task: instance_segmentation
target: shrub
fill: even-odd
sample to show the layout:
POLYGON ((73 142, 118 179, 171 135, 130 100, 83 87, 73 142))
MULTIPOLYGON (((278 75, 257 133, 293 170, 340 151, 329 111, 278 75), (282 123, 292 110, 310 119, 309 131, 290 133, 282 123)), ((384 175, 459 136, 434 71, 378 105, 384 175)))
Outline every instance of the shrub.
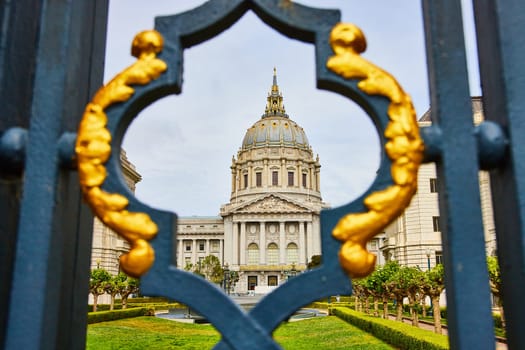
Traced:
POLYGON ((167 298, 163 297, 138 297, 136 298, 129 298, 128 300, 128 304, 130 303, 134 303, 136 304, 141 303, 156 304, 160 304, 173 302, 175 301, 171 301, 167 298))
POLYGON ((330 312, 345 321, 367 332, 399 349, 432 350, 440 350, 449 349, 447 336, 437 334, 399 322, 377 318, 365 315, 347 308, 337 307, 333 307, 330 312))
POLYGON ((495 313, 492 314, 494 321, 494 326, 498 328, 503 328, 501 316, 502 315, 495 313))
MULTIPOLYGON (((110 307, 110 305, 108 304, 98 304, 97 307, 97 312, 102 311, 109 311, 110 307)), ((114 306, 114 310, 117 310, 122 308, 122 305, 119 303, 115 303, 114 306)), ((91 304, 88 305, 88 309, 87 311, 88 313, 93 311, 93 305, 91 304)), ((129 308, 129 305, 128 306, 129 308)))
POLYGON ((128 318, 132 318, 142 316, 154 316, 155 312, 153 308, 143 307, 138 308, 134 308, 121 310, 105 311, 101 311, 93 312, 88 313, 88 324, 111 321, 128 318))
POLYGON ((137 304, 133 303, 129 303, 127 308, 134 307, 144 307, 153 308, 155 311, 164 310, 184 308, 186 307, 185 305, 178 303, 139 303, 137 304))
MULTIPOLYGON (((319 302, 319 301, 308 305, 309 308, 322 309, 327 309, 335 305, 333 304, 335 303, 319 302)), ((354 307, 354 303, 352 302, 341 302, 334 304, 339 307, 354 307)))

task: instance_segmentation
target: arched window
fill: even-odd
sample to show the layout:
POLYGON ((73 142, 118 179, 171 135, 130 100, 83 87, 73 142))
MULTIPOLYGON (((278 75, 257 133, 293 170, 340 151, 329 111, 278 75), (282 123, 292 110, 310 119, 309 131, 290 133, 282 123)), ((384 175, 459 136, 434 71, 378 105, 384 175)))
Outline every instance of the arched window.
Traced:
POLYGON ((248 265, 255 265, 259 264, 259 248, 257 244, 255 243, 250 243, 248 247, 248 265))
POLYGON ((268 245, 267 252, 267 264, 270 265, 277 265, 279 262, 279 252, 277 244, 273 243, 271 243, 268 245))
POLYGON ((289 243, 286 249, 286 253, 287 261, 288 264, 299 263, 298 258, 298 248, 297 244, 293 243, 289 243))

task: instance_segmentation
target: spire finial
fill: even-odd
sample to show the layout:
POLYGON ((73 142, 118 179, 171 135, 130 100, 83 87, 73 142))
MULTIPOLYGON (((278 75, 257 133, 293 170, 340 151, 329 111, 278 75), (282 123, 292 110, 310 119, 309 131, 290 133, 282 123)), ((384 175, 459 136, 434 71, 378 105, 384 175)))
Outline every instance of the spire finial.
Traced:
POLYGON ((273 72, 273 82, 272 91, 278 91, 277 78, 276 67, 274 67, 273 70, 274 74, 273 72))
POLYGON ((267 105, 265 109, 265 113, 263 117, 275 116, 279 116, 288 118, 283 103, 283 98, 279 90, 277 83, 277 73, 275 65, 273 71, 273 83, 269 94, 267 98, 267 105))

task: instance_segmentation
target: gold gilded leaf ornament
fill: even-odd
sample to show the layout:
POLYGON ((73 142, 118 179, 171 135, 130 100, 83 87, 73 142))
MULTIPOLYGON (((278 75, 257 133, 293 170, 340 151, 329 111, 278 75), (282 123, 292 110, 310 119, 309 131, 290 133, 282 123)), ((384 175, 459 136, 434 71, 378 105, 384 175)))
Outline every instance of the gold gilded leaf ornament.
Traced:
POLYGON ((371 273, 374 269, 376 257, 365 249, 367 242, 380 232, 406 209, 417 189, 417 173, 423 158, 424 145, 420 136, 414 108, 411 99, 391 75, 359 55, 366 50, 366 40, 361 30, 353 24, 339 23, 333 29, 330 35, 330 43, 335 55, 328 59, 327 68, 347 79, 358 79, 358 88, 369 95, 379 95, 387 97, 390 101, 387 113, 390 121, 385 130, 384 135, 387 140, 384 150, 392 162, 391 173, 394 185, 372 193, 363 200, 368 212, 348 214, 341 218, 331 234, 337 239, 344 242, 339 253, 340 264, 351 277, 363 277, 371 273))
POLYGON ((108 193, 101 188, 107 176, 105 165, 111 154, 111 134, 107 127, 107 116, 104 109, 115 103, 127 101, 134 93, 134 89, 130 86, 135 84, 144 85, 158 78, 167 68, 166 63, 156 57, 163 47, 163 38, 157 31, 149 30, 137 34, 133 40, 131 54, 138 59, 134 63, 116 76, 107 84, 98 90, 91 102, 87 105, 79 127, 75 149, 81 188, 85 199, 97 217, 105 224, 130 243, 131 248, 129 252, 120 257, 120 263, 123 270, 130 276, 139 277, 149 270, 153 263, 155 257, 154 252, 148 241, 155 237, 158 230, 157 226, 146 213, 130 212, 126 209, 129 203, 126 197, 117 193, 108 193))

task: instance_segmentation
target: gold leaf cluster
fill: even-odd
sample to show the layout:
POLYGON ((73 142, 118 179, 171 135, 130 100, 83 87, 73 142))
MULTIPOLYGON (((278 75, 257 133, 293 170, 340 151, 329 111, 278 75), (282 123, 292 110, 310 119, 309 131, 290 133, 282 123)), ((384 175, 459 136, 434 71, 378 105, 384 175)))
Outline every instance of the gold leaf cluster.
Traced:
POLYGON ((352 277, 363 277, 373 272, 376 256, 366 251, 366 243, 402 213, 409 204, 417 189, 417 173, 423 158, 424 145, 419 133, 415 111, 410 98, 390 74, 360 56, 366 49, 366 39, 361 30, 353 24, 340 23, 333 27, 330 37, 330 43, 335 54, 327 60, 327 68, 347 79, 359 79, 358 88, 369 95, 379 95, 387 97, 390 101, 387 113, 390 121, 385 130, 384 135, 387 140, 385 150, 392 162, 391 173, 394 184, 381 191, 374 192, 364 199, 364 203, 368 211, 364 213, 346 214, 336 225, 332 233, 335 238, 344 242, 339 254, 341 266, 352 277))
POLYGON ((154 252, 148 241, 156 236, 158 229, 157 225, 152 221, 148 214, 139 212, 129 212, 127 209, 129 202, 125 196, 117 193, 109 193, 103 190, 102 186, 107 176, 105 165, 111 155, 111 134, 107 127, 107 116, 104 109, 115 103, 127 101, 135 93, 131 85, 144 85, 158 78, 167 68, 166 63, 155 56, 163 49, 163 39, 159 32, 151 30, 138 33, 132 42, 132 55, 137 57, 137 61, 120 73, 106 85, 99 89, 92 100, 86 107, 79 127, 75 149, 81 188, 85 199, 99 219, 105 224, 130 243, 131 248, 129 252, 120 257, 120 263, 123 270, 130 276, 138 277, 148 271, 154 261, 154 252))

